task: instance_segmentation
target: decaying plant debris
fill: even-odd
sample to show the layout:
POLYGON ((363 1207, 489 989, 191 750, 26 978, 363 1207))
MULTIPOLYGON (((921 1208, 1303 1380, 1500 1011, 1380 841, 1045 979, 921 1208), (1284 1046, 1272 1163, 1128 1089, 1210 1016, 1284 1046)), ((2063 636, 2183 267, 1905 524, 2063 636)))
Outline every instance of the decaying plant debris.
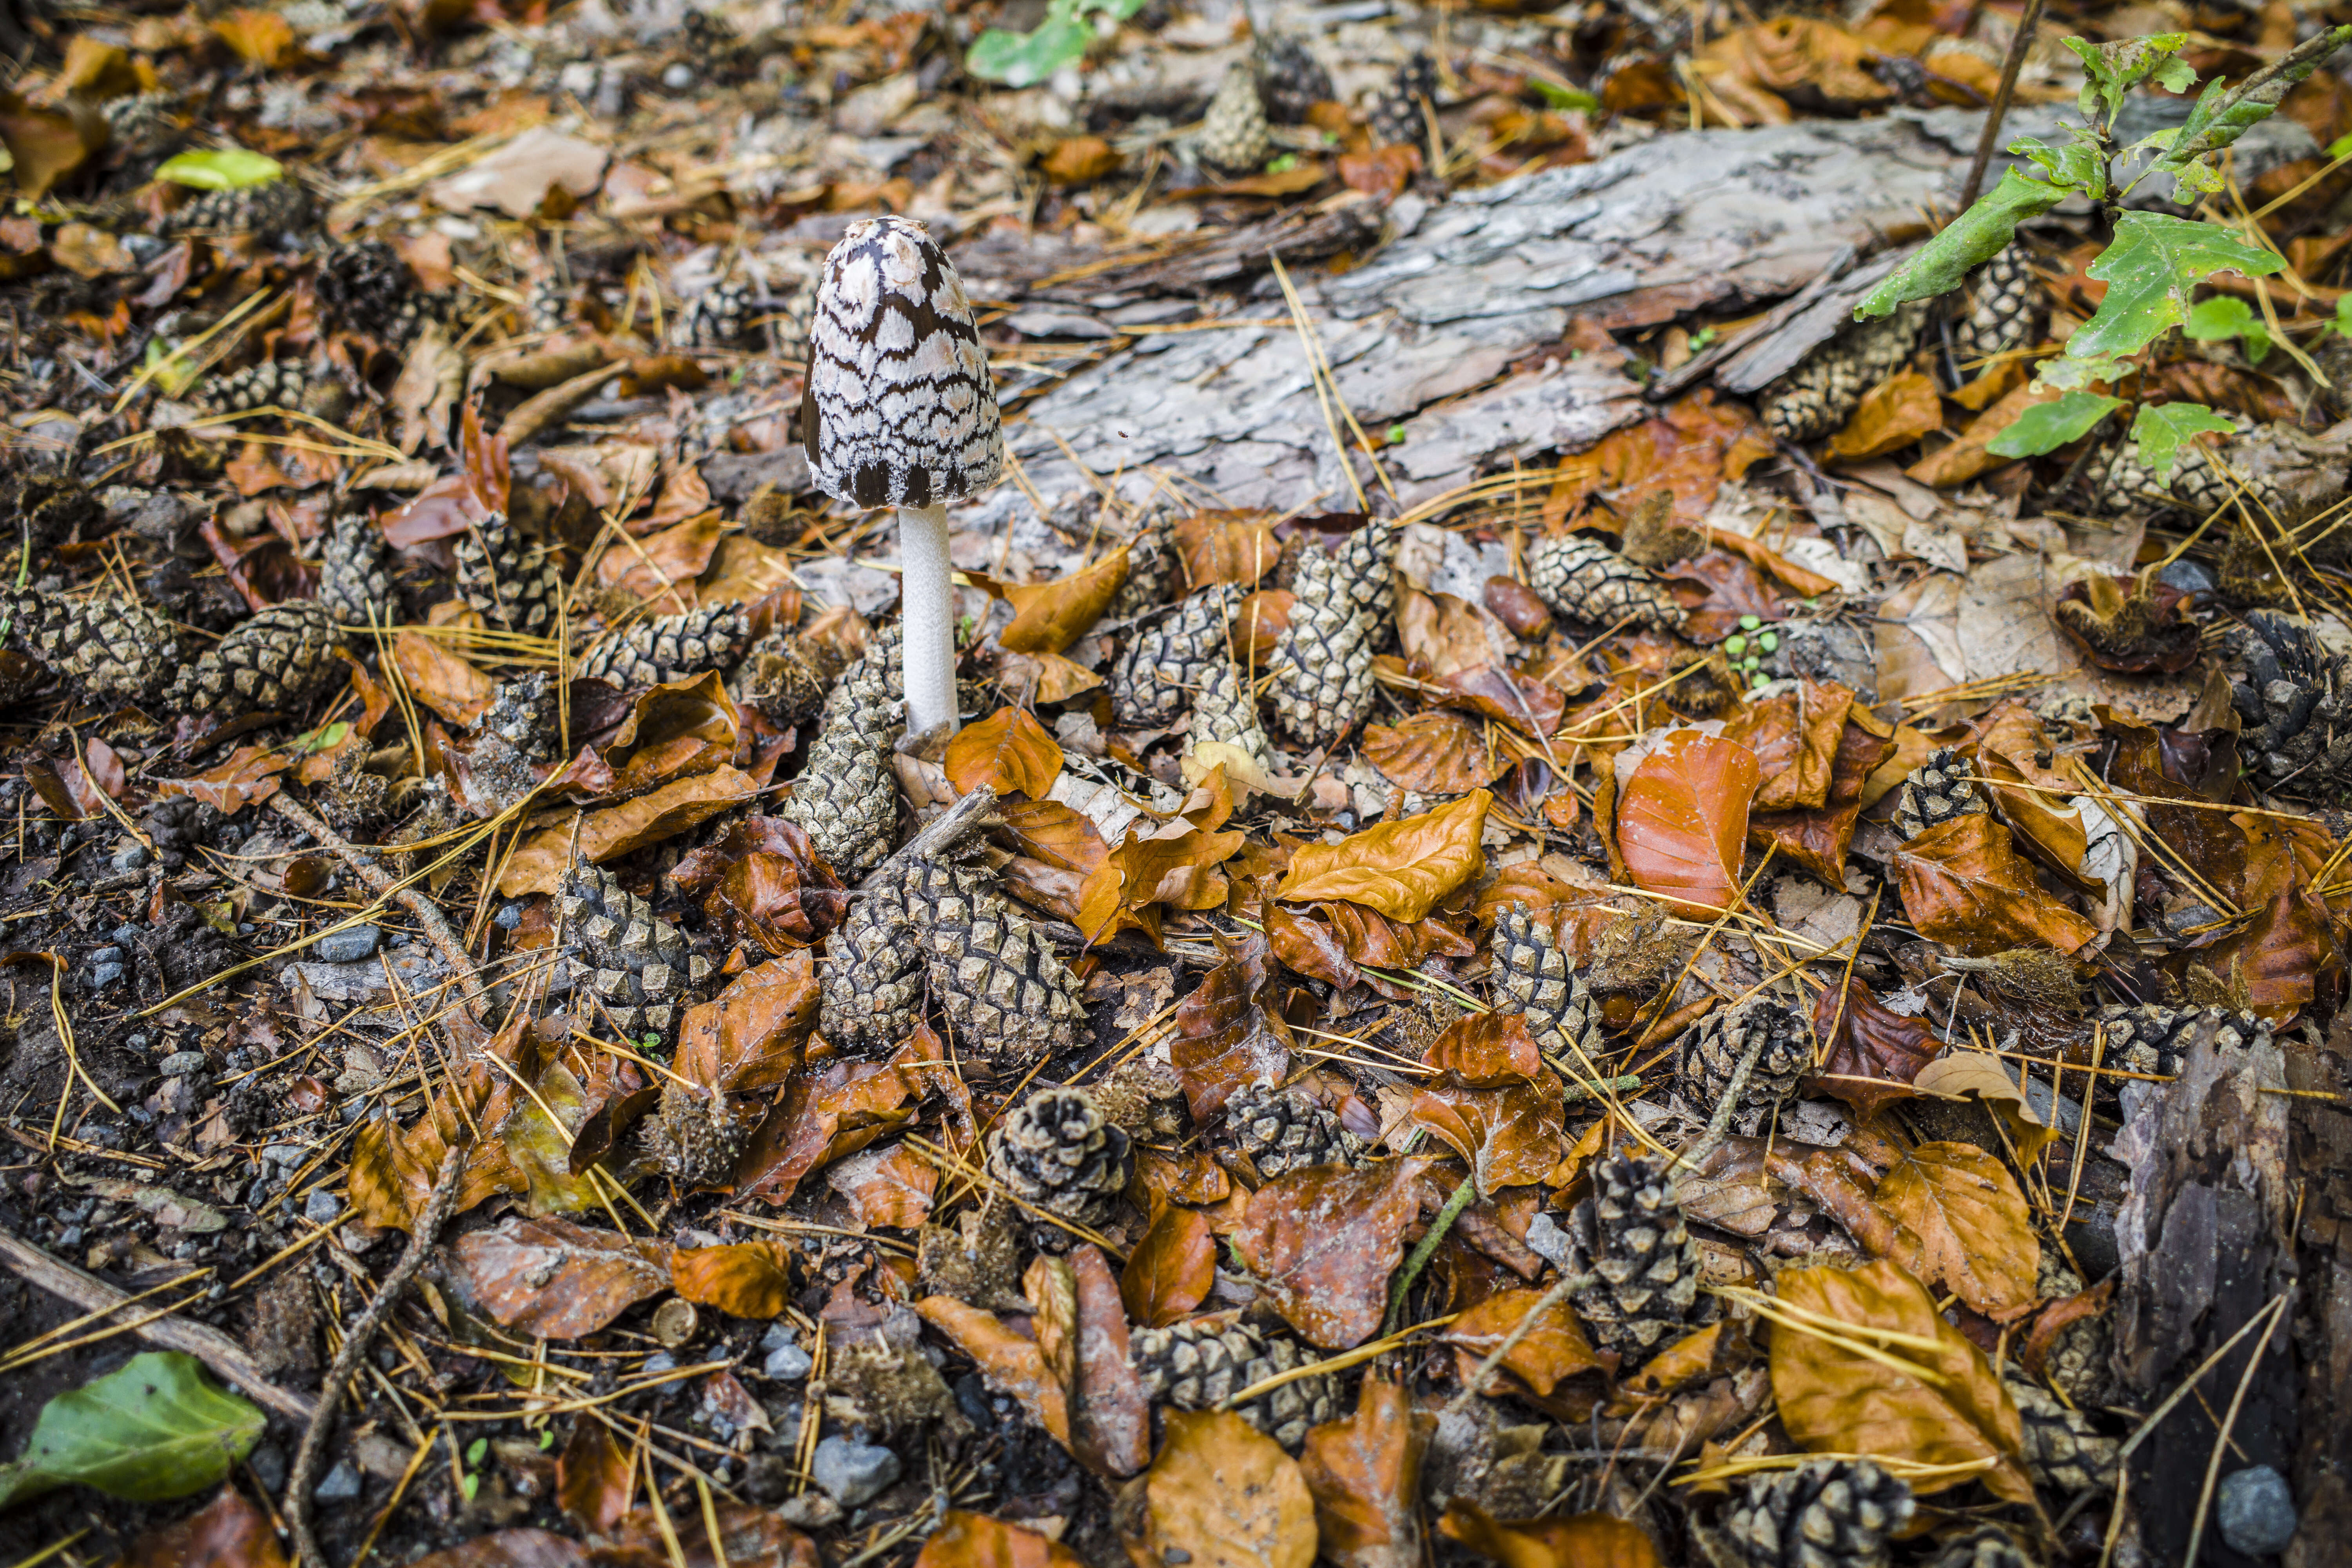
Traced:
POLYGON ((0 5, 5 518, 0 855, 0 1563, 772 1568, 1043 1563, 1987 1568, 2337 1562, 2352 1517, 2340 1294, 2352 640, 2347 572, 2352 89, 2335 7, 1480 6, 1091 4, 113 6, 0 5), (1987 104, 2008 92, 1983 188, 2029 218, 1943 292, 1911 286, 1956 245, 1987 104), (2063 131, 2098 106, 2094 152, 2147 180, 2062 203, 2063 131), (2172 291, 2127 268, 2134 243, 2217 224, 2172 291), (2239 84, 2217 133, 2188 79, 2239 84))

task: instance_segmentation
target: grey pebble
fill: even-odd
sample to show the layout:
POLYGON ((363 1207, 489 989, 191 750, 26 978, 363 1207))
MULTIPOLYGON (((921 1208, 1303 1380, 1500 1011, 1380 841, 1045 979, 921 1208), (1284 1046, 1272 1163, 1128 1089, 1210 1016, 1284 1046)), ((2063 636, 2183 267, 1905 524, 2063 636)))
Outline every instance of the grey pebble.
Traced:
POLYGON ((381 942, 381 931, 375 924, 362 924, 346 930, 331 932, 320 939, 313 946, 312 952, 319 961, 330 963, 351 963, 363 960, 374 955, 381 942))
POLYGON ((359 1472, 350 1458, 339 1459, 324 1479, 317 1484, 313 1493, 314 1500, 321 1503, 331 1503, 353 1500, 361 1496, 362 1483, 359 1472))
POLYGON ((672 91, 683 91, 694 84, 695 74, 691 68, 681 62, 668 67, 663 73, 662 80, 664 87, 672 91))
POLYGON ((887 1447, 862 1443, 836 1435, 824 1438, 817 1446, 810 1472, 819 1488, 845 1509, 865 1503, 897 1480, 902 1470, 898 1456, 887 1447))
POLYGON ((2241 1469, 2221 1479, 2216 1497, 2216 1521, 2224 1541, 2231 1549, 2252 1557, 2282 1552, 2294 1541, 2299 1526, 2294 1498, 2286 1480, 2274 1468, 2265 1465, 2241 1469))
POLYGON ((806 1376, 813 1367, 813 1358, 808 1352, 793 1344, 784 1344, 772 1351, 765 1359, 762 1369, 767 1377, 782 1381, 797 1381, 806 1376))
POLYGON ((311 1192, 307 1198, 303 1212, 304 1217, 313 1224, 329 1225, 334 1222, 341 1212, 341 1205, 331 1192, 320 1188, 311 1192))
POLYGON ((124 973, 123 966, 120 963, 108 961, 96 963, 91 971, 90 981, 93 988, 103 989, 119 981, 124 973))
POLYGON ((203 1052, 194 1050, 185 1050, 173 1053, 164 1058, 159 1065, 159 1070, 163 1076, 178 1078, 192 1076, 205 1069, 207 1061, 203 1052))

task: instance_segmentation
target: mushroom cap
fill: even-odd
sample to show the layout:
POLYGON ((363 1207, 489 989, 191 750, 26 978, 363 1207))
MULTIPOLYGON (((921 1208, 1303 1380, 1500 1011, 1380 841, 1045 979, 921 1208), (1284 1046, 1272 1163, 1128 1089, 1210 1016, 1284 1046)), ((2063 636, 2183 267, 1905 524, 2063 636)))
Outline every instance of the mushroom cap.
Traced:
POLYGON ((886 216, 852 224, 828 257, 812 312, 807 385, 802 410, 802 435, 814 480, 824 492, 864 508, 935 505, 984 490, 1002 477, 1003 454, 999 410, 971 306, 954 267, 920 222, 886 216))

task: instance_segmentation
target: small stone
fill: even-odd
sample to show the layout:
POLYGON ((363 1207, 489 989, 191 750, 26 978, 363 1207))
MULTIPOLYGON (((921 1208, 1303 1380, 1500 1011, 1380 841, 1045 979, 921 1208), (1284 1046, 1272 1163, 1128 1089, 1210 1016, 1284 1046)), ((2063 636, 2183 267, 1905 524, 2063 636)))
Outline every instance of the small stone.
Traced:
POLYGON ((772 1321, 759 1341, 759 1347, 765 1352, 796 1342, 797 1331, 793 1324, 787 1319, 779 1318, 772 1321))
POLYGON ((282 1449, 273 1443, 265 1443, 252 1450, 247 1459, 255 1476, 261 1483, 265 1490, 274 1495, 282 1490, 286 1479, 288 1460, 282 1449))
POLYGON ((91 983, 94 989, 105 989, 121 979, 125 970, 120 963, 105 962, 96 964, 91 973, 91 983))
POLYGON ((147 865, 149 858, 148 852, 143 847, 133 845, 118 851, 109 862, 116 872, 126 872, 140 869, 147 865))
POLYGON ((823 1491, 845 1508, 855 1508, 867 1501, 898 1479, 902 1468, 898 1456, 888 1447, 857 1442, 837 1435, 824 1438, 817 1446, 812 1467, 813 1479, 823 1491))
POLYGON ((362 1482, 359 1471, 349 1458, 338 1461, 324 1479, 317 1484, 313 1493, 314 1500, 322 1503, 334 1503, 356 1500, 362 1494, 362 1482))
POLYGON ((765 1359, 762 1370, 768 1377, 781 1381, 797 1381, 806 1376, 813 1367, 813 1359, 808 1352, 795 1345, 787 1343, 771 1352, 765 1359))
POLYGON ((309 1153, 307 1146, 291 1142, 282 1142, 266 1146, 261 1156, 264 1161, 286 1169, 292 1169, 303 1163, 309 1153))
POLYGON ((2236 1552, 2257 1557, 2283 1552, 2294 1539, 2298 1529, 2297 1512, 2288 1483, 2276 1468, 2264 1465, 2241 1469, 2221 1479, 2217 1493, 2216 1521, 2224 1542, 2236 1552))
POLYGON ((322 1226, 332 1224, 341 1214, 341 1205, 332 1194, 322 1188, 310 1193, 303 1210, 304 1217, 311 1223, 322 1226))
POLYGON ((691 68, 681 61, 665 68, 661 80, 665 88, 672 91, 684 91, 690 88, 694 81, 694 73, 691 68))
POLYGON ((675 1370, 677 1363, 675 1357, 665 1352, 647 1356, 642 1364, 641 1371, 645 1375, 654 1376, 675 1370))
MULTIPOLYGON (((139 927, 127 922, 114 929, 110 935, 116 944, 127 945, 132 942, 139 934, 139 927)), ((129 1042, 135 1046, 142 1045, 146 1042, 143 1035, 134 1035, 129 1042)))
POLYGON ((349 963, 361 961, 374 955, 381 942, 381 931, 374 924, 362 924, 349 929, 331 932, 320 938, 314 946, 313 952, 320 961, 330 963, 349 963))
POLYGON ((201 1051, 183 1050, 166 1057, 160 1065, 160 1072, 166 1077, 189 1077, 204 1069, 207 1060, 201 1051))
POLYGON ((122 949, 118 946, 104 946, 93 950, 89 956, 91 962, 100 963, 119 961, 122 956, 122 949))

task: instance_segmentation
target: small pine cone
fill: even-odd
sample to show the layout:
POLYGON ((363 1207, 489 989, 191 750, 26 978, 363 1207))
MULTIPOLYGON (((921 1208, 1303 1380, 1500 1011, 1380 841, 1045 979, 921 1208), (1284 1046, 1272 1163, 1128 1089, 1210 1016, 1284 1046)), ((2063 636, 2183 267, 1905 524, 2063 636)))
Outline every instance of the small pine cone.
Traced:
POLYGON ((541 546, 528 542, 503 512, 496 512, 453 537, 457 587, 466 601, 492 628, 533 636, 551 636, 555 629, 563 584, 559 567, 541 546))
POLYGON ((2041 1568, 2037 1558, 2028 1553, 2013 1536, 2000 1526, 1986 1523, 1961 1536, 1947 1541, 1927 1568, 2041 1568))
POLYGON ((925 976, 924 955, 910 919, 904 884, 883 877, 856 898, 841 924, 828 936, 821 980, 819 1027, 828 1043, 845 1056, 877 1059, 889 1056, 912 1035, 921 1020, 925 976))
POLYGON ((2242 722, 2238 750, 2263 788, 2311 798, 2339 798, 2352 792, 2352 660, 2326 651, 2308 627, 2273 611, 2252 610, 2225 645, 2226 668, 2232 684, 2232 705, 2242 722))
POLYGON ((179 671, 163 700, 174 712, 205 714, 225 721, 256 712, 292 710, 334 680, 341 668, 337 656, 342 639, 333 614, 313 600, 299 600, 269 606, 239 623, 215 646, 179 671))
POLYGON ((1192 746, 1212 742, 1234 745, 1261 769, 1271 769, 1272 747, 1257 719, 1255 703, 1247 679, 1239 665, 1229 658, 1212 665, 1194 693, 1190 738, 1192 746))
POLYGON ((1570 1251, 1562 1271, 1570 1274, 1596 1273, 1599 1280, 1571 1299, 1596 1347, 1618 1351, 1624 1367, 1633 1366, 1696 1326, 1700 1273, 1698 1241, 1687 1232, 1668 1160, 1654 1154, 1622 1152, 1602 1157, 1591 1166, 1592 1192, 1573 1212, 1568 1230, 1570 1251))
POLYGON ((1367 1149, 1362 1140, 1341 1126, 1334 1113, 1304 1096, 1264 1085, 1249 1084, 1234 1092, 1223 1110, 1238 1146, 1250 1156, 1261 1175, 1269 1181, 1297 1170, 1328 1164, 1357 1166, 1366 1162, 1367 1149))
POLYGON ((1146 728, 1168 725, 1181 714, 1208 675, 1219 665, 1230 665, 1229 623, 1238 595, 1231 584, 1212 584, 1133 631, 1111 668, 1110 693, 1114 720, 1123 727, 1146 728))
POLYGON ((592 1029, 608 1023, 634 1042, 650 1034, 667 1040, 672 1034, 680 1005, 692 1000, 710 973, 709 961, 692 953, 684 932, 657 917, 649 902, 626 891, 610 873, 590 864, 570 868, 559 889, 559 914, 576 963, 586 968, 577 983, 585 992, 572 1008, 592 1029))
POLYGON ((1915 1505, 1909 1486, 1868 1460, 1812 1459, 1789 1470, 1760 1473, 1748 1478, 1742 1499, 1729 1507, 1713 1533, 1717 1558, 1724 1568, 1884 1568, 1888 1561, 1886 1542, 1908 1521, 1915 1505))
POLYGON ((1427 148, 1429 133, 1423 101, 1434 102, 1436 81, 1435 61, 1426 50, 1416 49, 1397 69, 1389 83, 1371 95, 1365 103, 1365 120, 1370 142, 1374 146, 1402 145, 1427 148))
POLYGON ((1913 302, 1874 321, 1849 324, 1767 389, 1759 405, 1766 424, 1775 436, 1794 443, 1808 442, 1831 434, 1846 425, 1864 395, 1896 370, 1911 353, 1925 318, 1925 302, 1913 302))
POLYGON ((28 533, 36 549, 94 536, 101 516, 98 502, 87 485, 68 473, 43 467, 25 473, 9 487, 7 510, 15 512, 19 531, 28 533))
POLYGON ((382 240, 367 239, 331 244, 320 258, 314 282, 317 298, 333 321, 349 328, 373 330, 394 316, 415 290, 416 279, 394 248, 382 240))
POLYGON ((1968 312, 1952 328, 1953 350, 1962 374, 1972 378, 1982 374, 1996 356, 2031 345, 2037 338, 2040 299, 2036 279, 2022 247, 2013 242, 1981 266, 1969 280, 1969 297, 1968 312))
MULTIPOLYGON (((2275 517, 2286 505, 2284 495, 2267 476, 2240 469, 2233 479, 2213 449, 2194 439, 2179 447, 2169 491, 2178 503, 2200 518, 2233 502, 2252 506, 2258 516, 2275 517)), ((2251 421, 2241 416, 2239 421, 2242 432, 2251 429, 2251 421)))
POLYGON ((730 279, 712 284, 694 299, 677 316, 673 330, 673 341, 682 347, 693 349, 722 349, 740 343, 746 336, 758 312, 751 287, 742 281, 730 279))
POLYGON ((1305 124, 1315 103, 1337 100, 1337 89, 1329 73, 1297 36, 1286 34, 1276 36, 1262 49, 1257 61, 1261 96, 1268 119, 1279 124, 1305 124))
POLYGON ((915 939, 928 954, 928 986, 965 1052, 979 1052, 1021 1067, 1075 1047, 1087 1021, 1078 981, 1056 953, 1003 895, 986 884, 979 873, 961 866, 932 861, 917 863, 907 879, 907 900, 915 939))
MULTIPOLYGON (((1135 1331, 1130 1338, 1130 1361, 1149 1399, 1181 1410, 1208 1410, 1254 1384, 1318 1360, 1288 1334, 1265 1331, 1218 1317, 1135 1331)), ((1308 1430, 1339 1415, 1332 1379, 1327 1375, 1299 1377, 1235 1407, 1234 1413, 1289 1451, 1297 1452, 1308 1430)))
POLYGON ((1534 919, 1525 906, 1514 904, 1499 913, 1490 942, 1494 1001, 1498 1011, 1521 1013, 1539 1047, 1549 1054, 1574 1056, 1580 1049, 1586 1059, 1597 1061, 1603 1051, 1601 1008, 1581 977, 1570 967, 1549 926, 1534 919))
POLYGON ((299 237, 312 227, 316 212, 308 189, 295 182, 280 180, 261 185, 208 192, 185 203, 164 219, 165 234, 208 233, 254 233, 274 242, 285 237, 299 237))
POLYGON ((1729 1090, 1736 1069, 1752 1049, 1758 1053, 1736 1111, 1767 1110, 1795 1096, 1800 1079, 1812 1068, 1805 1021, 1794 1010, 1759 996, 1728 1011, 1713 1014, 1683 1036, 1676 1068, 1678 1092, 1686 1106, 1710 1115, 1729 1090))
POLYGON ((1542 539, 1528 552, 1526 563, 1528 585, 1557 616, 1581 623, 1605 627, 1630 620, 1631 625, 1672 632, 1683 624, 1682 609, 1652 574, 1595 540, 1580 535, 1542 539))
POLYGON ((1974 764, 1955 747, 1939 748, 1905 777, 1898 795, 1895 816, 1897 829, 1906 840, 1915 838, 1928 829, 1965 815, 1987 813, 1988 805, 1973 780, 1974 764))
POLYGON ((318 601, 342 625, 352 626, 386 626, 397 618, 399 599, 381 534, 366 511, 353 510, 338 514, 323 551, 318 601))
POLYGON ((1148 515, 1129 544, 1129 573, 1104 613, 1103 620, 1113 623, 1130 619, 1164 605, 1178 582, 1181 562, 1173 539, 1171 514, 1163 507, 1148 515))
POLYGON ((1011 1194, 1034 1208, 1086 1228, 1098 1228, 1112 1217, 1134 1169, 1130 1142, 1124 1130, 1107 1124, 1087 1091, 1076 1087, 1051 1087, 1036 1090, 1008 1112, 990 1141, 986 1163, 989 1173, 1011 1194))
POLYGON ((155 696, 171 682, 180 663, 179 641, 171 623, 142 603, 112 597, 76 600, 36 591, 0 596, 8 607, 13 635, 47 668, 96 700, 140 703, 155 696))
POLYGON ((749 648, 729 682, 730 693, 740 705, 754 707, 778 727, 796 724, 818 711, 845 663, 836 648, 829 642, 811 642, 781 631, 773 631, 749 648))
POLYGON ((247 412, 266 407, 298 408, 310 382, 306 368, 298 363, 265 360, 210 382, 199 400, 202 406, 226 413, 247 412))
POLYGON ((1254 72, 1245 61, 1236 61, 1229 67, 1204 115, 1197 146, 1202 162, 1217 170, 1234 174, 1253 173, 1268 159, 1272 147, 1265 113, 1254 72))
POLYGON ((1373 696, 1372 661, 1376 641, 1393 609, 1394 526, 1381 520, 1367 525, 1330 552, 1308 549, 1299 556, 1292 584, 1296 600, 1287 624, 1268 661, 1269 696, 1279 730, 1308 746, 1327 744, 1365 715, 1373 696))
POLYGON ((667 1079, 655 1111, 641 1122, 637 1135, 644 1158, 686 1188, 722 1185, 729 1183, 745 1142, 744 1131, 734 1116, 726 1096, 707 1091, 667 1079))
POLYGON ((2066 1406, 2038 1383, 2011 1374, 2002 1380, 2022 1418, 2024 1461, 2038 1484, 2068 1496, 2111 1486, 2115 1480, 2120 1445, 2117 1439, 2101 1434, 2085 1413, 2066 1406))
POLYGON ((777 814, 806 832, 816 853, 843 878, 853 879, 874 868, 889 851, 898 806, 897 784, 889 754, 903 729, 901 641, 895 627, 870 641, 865 653, 849 666, 826 699, 817 735, 810 746, 807 762, 777 814))
POLYGON ((525 292, 522 307, 527 331, 535 333, 552 334, 563 331, 572 320, 575 289, 551 276, 537 279, 525 292))
POLYGON ((716 605, 665 616, 645 618, 604 638, 583 655, 576 673, 624 689, 639 689, 685 679, 704 670, 729 665, 747 639, 747 627, 733 605, 716 605))
POLYGON ((185 119, 178 112, 181 95, 171 91, 152 91, 109 100, 100 111, 109 127, 110 150, 138 157, 154 157, 183 142, 187 128, 185 119))
POLYGON ((2100 1007, 2095 1022, 2104 1028, 2105 1044, 2100 1063, 2105 1067, 2169 1077, 2178 1074, 2200 1027, 2210 1020, 2214 1026, 2216 1047, 2231 1050, 2248 1048, 2267 1038, 2272 1032, 2270 1023, 2252 1012, 2235 1012, 2219 1007, 2181 1009, 2156 1004, 2111 1004, 2100 1007))
POLYGON ((449 318, 449 302, 439 297, 420 291, 408 294, 391 310, 379 330, 380 341, 397 348, 404 348, 413 343, 427 325, 446 325, 449 318))
POLYGON ((553 678, 545 671, 538 671, 496 684, 489 702, 467 731, 470 736, 495 735, 516 752, 531 761, 545 764, 560 761, 563 754, 562 695, 553 678))
MULTIPOLYGON (((2076 1408, 2090 1408, 2111 1403, 2113 1324, 2108 1313, 2100 1312, 2073 1320, 2059 1331, 2046 1348, 2042 1370, 2049 1384, 2076 1408)), ((2063 1262, 2053 1248, 2043 1247, 2036 1289, 2039 1296, 2052 1299, 2079 1295, 2084 1289, 2084 1280, 2063 1262)))

